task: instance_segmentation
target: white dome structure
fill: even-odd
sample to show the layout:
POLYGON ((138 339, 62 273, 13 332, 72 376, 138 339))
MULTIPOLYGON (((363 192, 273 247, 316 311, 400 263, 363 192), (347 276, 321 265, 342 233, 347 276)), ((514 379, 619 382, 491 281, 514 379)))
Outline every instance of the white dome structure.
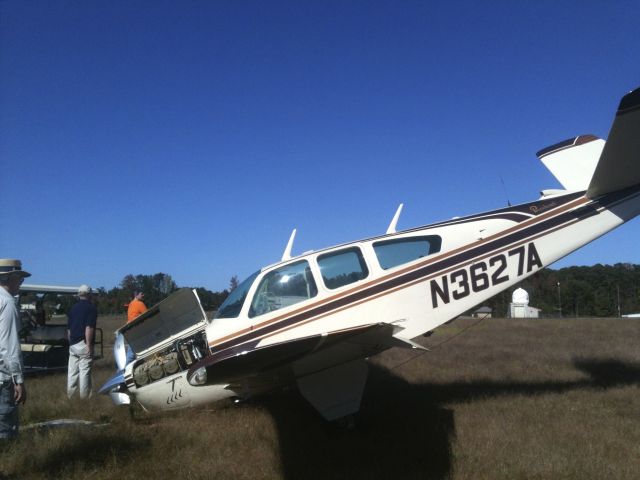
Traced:
POLYGON ((508 316, 511 318, 539 318, 540 309, 529 306, 529 295, 527 291, 522 288, 518 288, 512 292, 512 302, 509 306, 508 316))
POLYGON ((517 304, 521 304, 528 305, 529 303, 529 296, 526 290, 522 289, 523 288, 518 288, 513 292, 512 297, 512 303, 517 304))

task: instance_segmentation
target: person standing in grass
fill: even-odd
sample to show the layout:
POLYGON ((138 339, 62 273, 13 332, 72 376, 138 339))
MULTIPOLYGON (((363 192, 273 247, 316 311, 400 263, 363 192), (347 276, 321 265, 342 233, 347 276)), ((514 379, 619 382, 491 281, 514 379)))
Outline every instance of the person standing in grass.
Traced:
POLYGON ((143 313, 147 311, 147 308, 143 301, 144 293, 140 291, 135 291, 133 300, 129 303, 127 313, 127 323, 131 322, 136 318, 143 313))
POLYGON ((18 434, 19 425, 18 404, 26 402, 26 389, 24 385, 22 357, 18 332, 20 327, 19 316, 15 298, 18 293, 23 280, 32 274, 22 270, 22 266, 20 260, 6 259, 0 259, 0 441, 15 438, 18 434))
POLYGON ((90 300, 92 289, 86 285, 81 285, 78 291, 78 302, 74 304, 69 312, 68 317, 69 360, 68 367, 67 395, 71 399, 77 390, 81 399, 86 399, 90 397, 92 392, 91 369, 94 352, 94 343, 97 318, 97 308, 90 300))

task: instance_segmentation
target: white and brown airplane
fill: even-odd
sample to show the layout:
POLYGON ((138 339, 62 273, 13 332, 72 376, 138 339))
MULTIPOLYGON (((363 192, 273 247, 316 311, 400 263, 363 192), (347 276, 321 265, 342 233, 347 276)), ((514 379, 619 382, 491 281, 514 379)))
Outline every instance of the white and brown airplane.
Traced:
POLYGON ((117 332, 115 351, 119 373, 102 387, 101 393, 109 393, 117 404, 129 403, 133 399, 149 410, 181 408, 229 398, 242 399, 283 384, 296 384, 302 395, 329 421, 358 411, 367 375, 367 358, 391 347, 422 348, 411 339, 434 329, 640 214, 640 88, 622 98, 607 141, 586 134, 549 147, 536 154, 566 189, 543 191, 540 200, 398 232, 394 231, 399 209, 385 235, 340 245, 290 258, 293 234, 281 262, 258 270, 233 290, 212 320, 208 321, 194 290, 181 289, 117 332))

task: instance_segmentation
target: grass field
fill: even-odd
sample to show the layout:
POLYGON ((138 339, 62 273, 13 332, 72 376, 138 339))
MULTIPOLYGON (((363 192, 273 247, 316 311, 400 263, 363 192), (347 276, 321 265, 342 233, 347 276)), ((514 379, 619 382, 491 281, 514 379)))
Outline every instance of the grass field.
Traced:
MULTIPOLYGON (((41 430, 24 428, 19 439, 0 454, 0 478, 23 479, 58 478, 80 479, 249 478, 352 478, 551 479, 640 479, 640 319, 572 319, 552 320, 458 319, 419 341, 432 349, 426 354, 394 349, 370 360, 370 376, 355 428, 346 430, 324 422, 293 389, 271 393, 236 407, 226 403, 153 417, 138 410, 114 407, 106 396, 95 396, 87 402, 68 401, 65 395, 66 375, 58 374, 28 378, 29 400, 21 410, 22 426, 59 418, 88 419, 104 426, 41 430)), ((106 358, 95 362, 94 389, 113 373, 110 349, 105 348, 106 358)), ((123 318, 100 318, 107 343, 123 318)))

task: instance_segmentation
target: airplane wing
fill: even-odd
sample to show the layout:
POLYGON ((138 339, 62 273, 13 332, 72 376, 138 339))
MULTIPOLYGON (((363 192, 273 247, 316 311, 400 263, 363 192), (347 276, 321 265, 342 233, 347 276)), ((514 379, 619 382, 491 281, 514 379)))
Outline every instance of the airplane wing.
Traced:
MULTIPOLYGON (((358 357, 364 353, 368 356, 392 346, 409 346, 413 348, 418 348, 415 344, 393 337, 393 333, 399 330, 399 327, 384 323, 361 326, 354 328, 306 337, 261 347, 252 342, 246 343, 221 352, 215 353, 192 365, 189 370, 188 378, 191 378, 195 371, 203 367, 207 370, 208 383, 225 383, 241 377, 263 373, 291 363, 304 357, 342 343, 352 346, 354 350, 358 350, 358 357)), ((345 361, 351 360, 348 354, 345 361)))
POLYGON ((387 323, 377 323, 293 340, 262 347, 247 343, 222 352, 215 353, 192 365, 187 376, 188 380, 202 368, 206 369, 207 383, 229 383, 229 389, 248 396, 257 391, 263 391, 278 385, 277 377, 295 378, 302 394, 311 403, 329 420, 343 416, 342 411, 353 411, 352 405, 355 400, 359 404, 366 374, 365 358, 393 346, 417 349, 422 347, 412 342, 399 339, 393 336, 401 328, 387 323))
POLYGON ((587 196, 591 198, 640 184, 640 88, 631 92, 623 97, 618 108, 613 124, 599 161, 587 190, 587 196))

